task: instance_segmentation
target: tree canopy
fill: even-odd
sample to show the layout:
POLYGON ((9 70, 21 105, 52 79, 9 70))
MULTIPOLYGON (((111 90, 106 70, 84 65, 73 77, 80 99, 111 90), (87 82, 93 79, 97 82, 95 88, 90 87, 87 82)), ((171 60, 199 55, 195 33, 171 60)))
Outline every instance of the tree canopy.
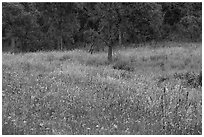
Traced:
POLYGON ((202 3, 180 3, 176 2, 172 3, 116 3, 113 2, 105 3, 98 2, 94 3, 19 3, 2 3, 2 28, 4 41, 3 42, 3 48, 12 45, 8 42, 13 38, 12 49, 22 52, 26 52, 42 50, 63 50, 81 47, 85 45, 98 46, 104 46, 108 47, 108 59, 111 60, 112 50, 112 46, 117 45, 122 46, 131 43, 140 43, 155 40, 155 41, 166 40, 176 40, 201 41, 202 19, 202 3))

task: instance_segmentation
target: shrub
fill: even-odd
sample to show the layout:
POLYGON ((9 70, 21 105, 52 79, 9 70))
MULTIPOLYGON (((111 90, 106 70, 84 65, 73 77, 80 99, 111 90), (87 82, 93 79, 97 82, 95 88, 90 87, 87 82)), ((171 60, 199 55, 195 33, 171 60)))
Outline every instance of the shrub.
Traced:
POLYGON ((103 65, 108 65, 109 63, 107 59, 106 58, 94 57, 89 57, 85 62, 86 65, 98 66, 103 65))
POLYGON ((59 58, 59 61, 64 61, 72 59, 73 58, 69 55, 63 55, 63 56, 59 58))
POLYGON ((127 61, 120 60, 122 61, 118 61, 113 65, 113 69, 123 70, 130 71, 134 71, 134 66, 132 64, 127 61))
POLYGON ((180 33, 187 38, 193 41, 196 41, 201 39, 201 35, 202 25, 201 25, 202 23, 201 19, 194 16, 186 16, 182 18, 179 25, 178 26, 180 33))
POLYGON ((197 74, 193 72, 180 73, 176 73, 175 72, 174 77, 180 79, 184 81, 184 85, 196 88, 200 86, 202 86, 202 72, 201 70, 199 74, 197 74))

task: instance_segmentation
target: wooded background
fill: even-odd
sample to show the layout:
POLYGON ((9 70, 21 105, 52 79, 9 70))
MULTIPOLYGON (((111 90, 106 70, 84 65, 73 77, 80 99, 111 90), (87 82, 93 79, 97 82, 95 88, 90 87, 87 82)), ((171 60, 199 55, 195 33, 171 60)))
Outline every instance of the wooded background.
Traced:
POLYGON ((119 46, 126 46, 135 43, 135 45, 147 42, 170 41, 183 41, 196 42, 202 40, 202 3, 132 3, 101 3, 96 3, 2 3, 2 21, 3 51, 20 52, 32 52, 42 50, 66 50, 78 48, 84 48, 88 47, 89 51, 105 49, 103 47, 108 47, 110 54, 112 51, 112 47, 116 45, 119 46))

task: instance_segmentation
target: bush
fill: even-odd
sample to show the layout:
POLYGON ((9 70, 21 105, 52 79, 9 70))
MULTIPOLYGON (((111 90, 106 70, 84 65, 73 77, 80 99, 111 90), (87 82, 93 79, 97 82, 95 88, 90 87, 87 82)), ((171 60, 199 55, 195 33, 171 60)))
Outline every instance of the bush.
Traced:
POLYGON ((201 18, 198 18, 194 16, 186 16, 184 17, 183 17, 178 25, 178 28, 182 36, 184 36, 186 38, 191 40, 192 41, 196 41, 201 40, 202 32, 202 25, 201 25, 202 23, 200 19, 201 18))
POLYGON ((85 61, 85 64, 88 65, 95 66, 99 66, 108 65, 109 63, 106 58, 101 59, 103 58, 100 59, 99 57, 98 59, 94 57, 91 57, 85 61))
POLYGON ((71 60, 73 58, 69 55, 64 55, 58 59, 60 60, 58 61, 62 61, 71 60))
POLYGON ((199 74, 197 74, 193 72, 179 73, 180 74, 176 73, 174 75, 175 78, 183 80, 185 85, 188 86, 195 88, 200 87, 198 86, 202 86, 202 72, 201 70, 199 74))
POLYGON ((130 71, 134 71, 134 67, 130 62, 122 60, 119 61, 118 61, 113 65, 113 69, 123 70, 130 71))

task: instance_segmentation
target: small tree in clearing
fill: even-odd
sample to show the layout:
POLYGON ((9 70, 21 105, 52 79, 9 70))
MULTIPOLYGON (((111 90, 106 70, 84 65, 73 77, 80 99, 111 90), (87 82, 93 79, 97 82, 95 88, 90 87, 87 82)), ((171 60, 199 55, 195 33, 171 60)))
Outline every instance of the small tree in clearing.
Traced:
POLYGON ((93 29, 90 29, 85 32, 87 36, 87 33, 90 37, 90 41, 91 39, 93 44, 95 40, 98 39, 102 40, 106 45, 108 48, 108 61, 111 62, 112 62, 112 54, 113 46, 116 41, 118 35, 119 29, 120 18, 118 10, 119 10, 119 3, 96 3, 94 7, 96 8, 88 9, 88 8, 84 6, 84 7, 88 13, 89 11, 89 17, 93 20, 99 20, 99 25, 97 30, 93 29))

